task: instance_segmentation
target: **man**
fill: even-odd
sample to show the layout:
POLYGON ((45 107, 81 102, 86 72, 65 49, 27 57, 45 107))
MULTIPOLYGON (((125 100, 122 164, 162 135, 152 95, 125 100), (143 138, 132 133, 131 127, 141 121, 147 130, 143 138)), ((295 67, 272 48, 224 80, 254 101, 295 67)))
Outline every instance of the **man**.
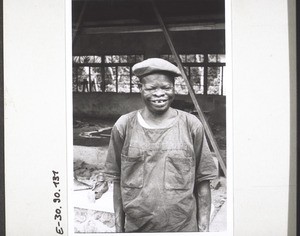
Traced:
POLYGON ((121 116, 113 127, 105 167, 106 173, 116 176, 114 183, 114 204, 116 232, 176 232, 209 231, 209 226, 211 201, 210 180, 216 177, 216 167, 213 161, 205 136, 203 127, 200 121, 193 115, 170 107, 175 95, 174 84, 174 78, 181 75, 179 69, 167 61, 157 58, 150 58, 133 66, 132 71, 140 80, 141 97, 145 105, 143 109, 121 116))

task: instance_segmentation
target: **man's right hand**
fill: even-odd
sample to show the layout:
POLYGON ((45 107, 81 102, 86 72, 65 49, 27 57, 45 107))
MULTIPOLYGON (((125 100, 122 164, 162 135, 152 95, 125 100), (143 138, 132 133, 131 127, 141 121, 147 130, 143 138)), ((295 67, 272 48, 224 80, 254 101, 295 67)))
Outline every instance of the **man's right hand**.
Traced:
POLYGON ((113 198, 114 202, 115 220, 115 224, 116 232, 120 233, 121 232, 125 232, 124 226, 125 220, 125 214, 124 214, 122 201, 121 194, 120 182, 119 181, 115 181, 114 184, 114 194, 113 198))

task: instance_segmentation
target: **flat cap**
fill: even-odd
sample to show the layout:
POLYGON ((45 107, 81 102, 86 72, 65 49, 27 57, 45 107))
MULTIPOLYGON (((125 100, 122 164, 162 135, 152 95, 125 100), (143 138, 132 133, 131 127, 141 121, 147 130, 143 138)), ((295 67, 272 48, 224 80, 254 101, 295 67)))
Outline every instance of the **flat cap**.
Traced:
POLYGON ((174 76, 179 76, 181 75, 180 70, 176 66, 169 62, 163 59, 159 58, 151 58, 147 59, 134 65, 132 68, 133 73, 138 77, 140 77, 140 78, 150 74, 162 72, 163 73, 164 72, 172 74, 174 74, 174 76))

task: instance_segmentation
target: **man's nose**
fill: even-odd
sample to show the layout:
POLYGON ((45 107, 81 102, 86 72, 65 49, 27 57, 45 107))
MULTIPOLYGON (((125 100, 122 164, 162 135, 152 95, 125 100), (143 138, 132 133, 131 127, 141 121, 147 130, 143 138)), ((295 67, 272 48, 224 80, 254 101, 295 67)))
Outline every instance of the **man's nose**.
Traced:
POLYGON ((160 88, 157 88, 154 93, 154 95, 159 96, 164 96, 165 94, 165 90, 160 88))

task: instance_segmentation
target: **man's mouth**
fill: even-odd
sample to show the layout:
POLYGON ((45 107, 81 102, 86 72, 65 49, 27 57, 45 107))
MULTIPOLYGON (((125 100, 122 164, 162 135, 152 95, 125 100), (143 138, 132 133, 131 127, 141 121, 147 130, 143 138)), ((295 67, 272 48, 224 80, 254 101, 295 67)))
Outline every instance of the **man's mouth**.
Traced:
POLYGON ((151 100, 151 103, 158 105, 163 105, 168 101, 165 99, 161 99, 159 100, 151 100))

